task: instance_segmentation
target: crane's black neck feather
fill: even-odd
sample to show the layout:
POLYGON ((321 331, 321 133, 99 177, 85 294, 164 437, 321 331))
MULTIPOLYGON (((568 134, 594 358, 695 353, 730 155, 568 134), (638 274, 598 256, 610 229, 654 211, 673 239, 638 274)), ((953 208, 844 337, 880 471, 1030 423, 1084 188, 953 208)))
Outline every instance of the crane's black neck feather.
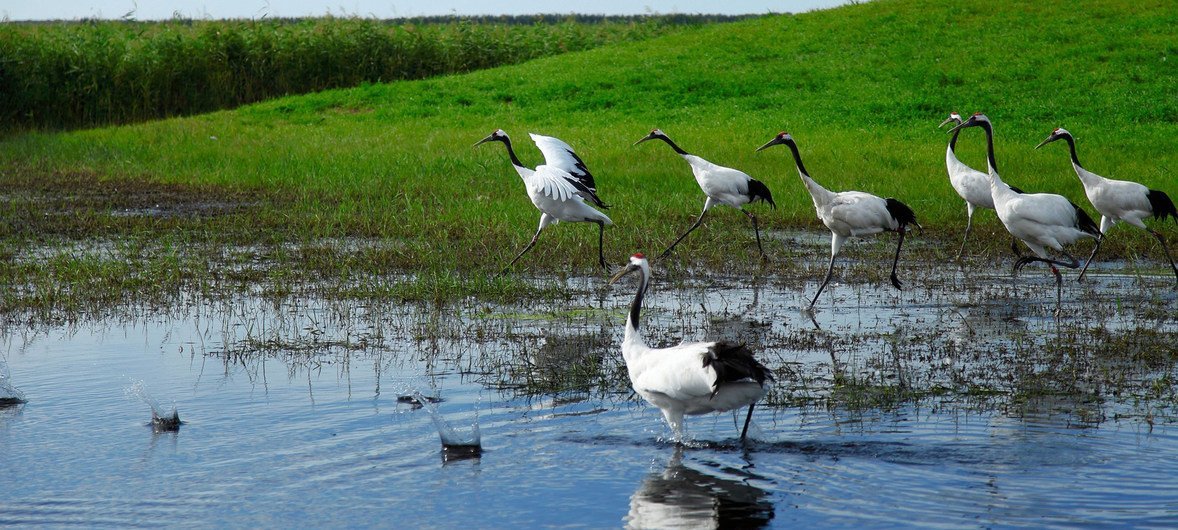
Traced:
POLYGON ((986 133, 987 139, 987 154, 989 166, 996 174, 998 170, 995 159, 992 125, 987 121, 983 121, 978 124, 983 128, 986 133))
POLYGON ((1178 209, 1176 209, 1175 204, 1167 194, 1161 191, 1150 189, 1147 193, 1147 198, 1150 203, 1153 216, 1160 220, 1164 220, 1168 216, 1178 221, 1178 209))
POLYGON ((510 138, 504 137, 498 140, 504 143, 509 154, 510 159, 514 166, 519 167, 526 167, 518 158, 512 146, 510 138))
POLYGON ((716 373, 716 377, 713 387, 713 397, 718 393, 722 384, 736 382, 751 379, 762 385, 768 380, 775 380, 770 370, 754 358, 751 351, 745 345, 726 341, 720 341, 711 346, 703 357, 703 368, 711 367, 716 373))
POLYGON ((796 165, 800 172, 808 177, 809 177, 809 172, 805 169, 800 152, 795 142, 791 140, 787 140, 785 143, 790 149, 795 160, 796 165))
POLYGON ((639 270, 641 277, 635 297, 631 305, 629 315, 629 323, 636 333, 639 329, 640 313, 645 292, 647 288, 647 283, 646 274, 639 270))
POLYGON ((654 137, 667 143, 677 154, 682 155, 687 155, 690 154, 678 146, 675 142, 665 135, 659 135, 654 137))
POLYGON ((886 208, 891 216, 895 219, 901 228, 911 224, 917 224, 915 215, 912 209, 900 201, 893 198, 885 198, 886 208))
POLYGON ((1078 159, 1074 138, 1069 134, 1065 134, 1067 135, 1063 135, 1063 139, 1067 142, 1069 146, 1071 159, 1073 163, 1078 167, 1084 168, 1083 167, 1078 159))
POLYGON ((955 153, 956 144, 961 130, 962 129, 958 128, 954 130, 949 143, 949 149, 955 153))
POLYGON ((767 201, 775 210, 776 206, 769 189, 765 184, 755 179, 750 179, 748 186, 749 189, 748 194, 750 203, 759 200, 767 201))

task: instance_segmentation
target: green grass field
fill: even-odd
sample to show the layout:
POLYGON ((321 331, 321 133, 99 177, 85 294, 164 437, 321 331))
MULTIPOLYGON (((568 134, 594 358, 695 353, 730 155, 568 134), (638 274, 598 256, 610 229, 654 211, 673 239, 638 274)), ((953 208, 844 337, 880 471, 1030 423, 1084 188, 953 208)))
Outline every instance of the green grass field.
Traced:
MULTIPOLYGON (((242 281, 327 280, 341 284, 369 274, 461 271, 480 274, 498 271, 531 236, 539 219, 500 144, 471 145, 498 127, 512 135, 521 158, 531 166, 543 161, 525 133, 559 136, 578 150, 595 175, 615 226, 606 231, 606 258, 619 264, 633 251, 659 252, 695 219, 704 201, 687 165, 662 143, 631 144, 658 126, 691 153, 747 172, 770 186, 779 207, 752 206, 766 229, 828 233, 818 222, 786 150, 753 151, 782 129, 794 134, 811 175, 833 190, 856 189, 898 198, 915 209, 930 250, 910 260, 942 260, 952 256, 964 226, 965 207, 948 184, 943 161, 947 135, 936 127, 949 111, 985 111, 995 123, 997 157, 1004 179, 1027 190, 1062 193, 1094 214, 1060 144, 1032 150, 1057 125, 1075 133, 1084 166, 1107 177, 1131 179, 1178 196, 1175 139, 1178 135, 1178 12, 1173 2, 1124 0, 1004 4, 923 0, 882 0, 825 11, 705 26, 650 40, 620 44, 461 75, 365 86, 268 101, 230 111, 128 126, 63 133, 34 133, 3 139, 0 150, 8 195, 4 254, 18 259, 27 245, 98 239, 132 240, 135 251, 111 251, 136 271, 157 267, 183 284, 225 281, 207 271, 209 262, 262 260, 272 265, 263 272, 234 266, 242 281), (103 208, 125 204, 127 193, 143 199, 236 205, 187 215, 155 217, 111 216, 103 208), (38 204, 63 196, 93 197, 86 213, 47 216, 38 204)), ((717 269, 753 261, 755 242, 744 215, 718 208, 678 250, 673 263, 717 269)), ((596 266, 596 226, 563 223, 550 228, 516 270, 591 274, 596 266)), ((1145 267, 1162 271, 1163 259, 1153 239, 1135 228, 1118 226, 1102 250, 1103 257, 1141 255, 1145 267)), ((1008 239, 991 211, 976 216, 974 260, 1005 256, 1008 239)), ((984 136, 974 128, 964 133, 957 154, 970 165, 984 167, 984 136)), ((10 258, 9 277, 38 274, 10 258)), ((783 251, 779 238, 766 247, 779 266, 783 251)), ((891 250, 892 237, 858 248, 891 250)), ((506 291, 519 287, 509 282, 485 282, 506 291)), ((1167 234, 1178 233, 1168 222, 1159 226, 1167 234)))

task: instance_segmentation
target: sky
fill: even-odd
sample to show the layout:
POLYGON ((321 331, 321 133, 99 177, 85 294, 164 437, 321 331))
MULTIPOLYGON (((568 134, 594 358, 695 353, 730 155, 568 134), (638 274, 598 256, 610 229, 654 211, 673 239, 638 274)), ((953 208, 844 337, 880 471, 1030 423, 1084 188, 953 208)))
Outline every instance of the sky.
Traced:
POLYGON ((629 15, 634 14, 754 14, 800 12, 846 4, 848 0, 728 0, 721 2, 697 0, 649 0, 641 1, 607 0, 556 2, 549 0, 436 0, 428 1, 370 0, 0 0, 0 20, 74 20, 84 18, 118 19, 127 16, 139 20, 161 20, 178 16, 197 19, 302 17, 327 15, 378 18, 392 18, 435 15, 566 14, 572 13, 629 15))

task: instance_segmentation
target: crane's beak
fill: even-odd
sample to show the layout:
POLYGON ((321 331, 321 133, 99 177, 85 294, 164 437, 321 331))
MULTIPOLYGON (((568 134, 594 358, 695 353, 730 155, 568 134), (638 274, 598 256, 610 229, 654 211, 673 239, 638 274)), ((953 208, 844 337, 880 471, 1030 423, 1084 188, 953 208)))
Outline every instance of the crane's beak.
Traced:
POLYGON ((959 130, 959 129, 971 126, 975 123, 972 119, 963 122, 957 125, 946 132, 946 134, 950 134, 954 132, 959 130))
POLYGON ((656 138, 656 136, 652 133, 651 133, 631 145, 635 146, 646 141, 656 138))
POLYGON ((786 143, 785 140, 778 136, 777 136, 765 144, 756 149, 755 152, 758 152, 775 145, 784 144, 786 143))
POLYGON ((1038 149, 1042 146, 1057 140, 1061 137, 1053 134, 1038 144, 1034 149, 1038 149))
POLYGON ((494 133, 477 142, 472 146, 477 146, 487 142, 496 140, 494 133))
POLYGON ((609 281, 606 285, 611 285, 629 273, 639 269, 639 267, 631 263, 626 267, 617 272, 609 281))
POLYGON ((938 125, 938 129, 942 127, 947 124, 952 123, 956 121, 954 118, 951 117, 946 119, 938 125))

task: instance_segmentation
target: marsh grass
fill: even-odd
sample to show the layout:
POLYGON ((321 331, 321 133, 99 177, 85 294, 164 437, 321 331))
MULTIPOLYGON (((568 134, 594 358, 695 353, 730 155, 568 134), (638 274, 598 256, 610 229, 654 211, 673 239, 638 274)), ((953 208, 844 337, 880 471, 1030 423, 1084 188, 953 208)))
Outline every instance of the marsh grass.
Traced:
MULTIPOLYGON (((525 132, 557 135, 572 144, 594 172, 615 225, 605 232, 607 261, 619 265, 636 250, 656 255, 693 222, 704 202, 687 165, 665 146, 632 143, 658 126, 690 152, 748 172, 771 187, 779 207, 749 206, 761 219, 770 261, 759 262, 747 218, 720 207, 659 267, 670 281, 722 272, 785 285, 823 274, 830 234, 819 224, 786 150, 752 151, 782 128, 794 133, 812 176, 833 190, 856 189, 899 198, 914 208, 926 231, 909 236, 899 275, 907 284, 917 270, 946 267, 964 228, 964 207, 944 177, 945 134, 935 128, 948 111, 985 110, 996 123, 1000 169, 1007 180, 1030 190, 1061 193, 1091 211, 1061 149, 1031 150, 1054 126, 1065 125, 1077 136, 1082 158, 1091 170, 1165 189, 1173 185, 1171 143, 1178 115, 1171 29, 1178 21, 1164 2, 1091 1, 1076 7, 1041 4, 994 9, 984 4, 903 0, 847 6, 829 11, 678 28, 673 34, 463 74, 278 98, 230 111, 87 131, 15 134, 0 141, 5 307, 88 307, 129 298, 168 299, 184 289, 219 296, 258 289, 275 298, 309 291, 344 297, 431 301, 567 297, 563 277, 605 274, 595 265, 595 226, 563 223, 546 229, 536 247, 505 276, 498 273, 531 236, 539 219, 501 147, 470 145, 498 127, 510 132, 526 165, 542 162, 525 132), (1074 27, 1091 27, 1089 39, 1075 39, 1074 27), (551 278, 552 284, 528 282, 520 277, 551 278)), ((1103 245, 1100 260, 1131 258, 1129 272, 1146 275, 1166 272, 1156 241, 1140 230, 1118 225, 1103 245)), ((841 255, 837 274, 851 282, 883 282, 894 235, 857 239, 841 255)), ((992 212, 978 213, 965 269, 1008 268, 1008 239, 992 212)), ((976 167, 984 161, 980 134, 963 134, 958 154, 976 167)), ((1070 249, 1079 257, 1092 247, 1085 241, 1070 249)))

